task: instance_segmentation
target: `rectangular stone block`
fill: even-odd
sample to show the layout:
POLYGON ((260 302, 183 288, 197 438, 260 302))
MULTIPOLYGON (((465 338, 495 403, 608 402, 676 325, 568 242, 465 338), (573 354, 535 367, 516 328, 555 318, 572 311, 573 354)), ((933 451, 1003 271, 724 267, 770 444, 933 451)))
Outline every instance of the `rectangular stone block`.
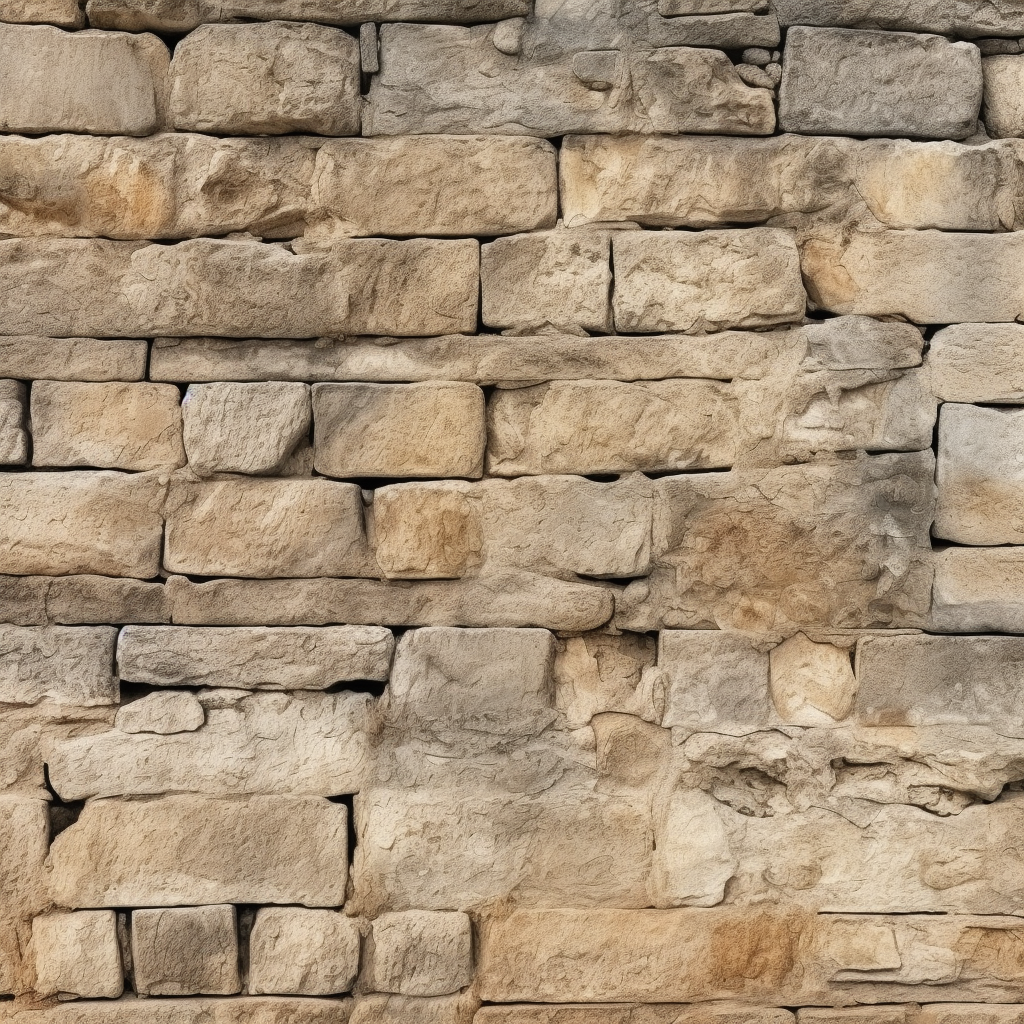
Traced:
MULTIPOLYGON (((29 990, 28 975, 32 965, 26 956, 31 934, 31 918, 47 909, 49 902, 46 885, 46 869, 44 865, 48 852, 50 831, 46 800, 0 794, 0 893, 3 897, 0 907, 0 995, 23 994, 29 990)), ((6 1009, 13 1004, 3 999, 0 1004, 6 1009)))
POLYGON ((280 1024, 281 1020, 293 1024, 335 1024, 346 1021, 350 1007, 344 1002, 334 999, 316 999, 297 997, 255 997, 242 996, 231 999, 214 997, 141 999, 127 997, 117 1000, 62 1003, 39 1008, 23 1009, 16 1004, 5 1003, 0 1009, 0 1020, 7 1024, 280 1024))
POLYGON ((116 929, 116 914, 112 911, 81 911, 70 913, 51 913, 38 916, 32 922, 31 954, 35 970, 34 993, 43 998, 54 996, 115 999, 121 995, 124 987, 123 971, 116 929))
POLYGON ((236 913, 234 906, 212 906, 135 910, 132 914, 131 942, 134 986, 138 994, 145 996, 234 995, 241 989, 236 913))
POLYGON ((145 377, 148 343, 140 340, 102 340, 74 338, 0 337, 0 375, 24 379, 100 381, 139 381, 145 377))
POLYGON ((1024 58, 1016 55, 998 55, 985 58, 982 62, 984 83, 984 95, 983 116, 988 134, 995 138, 1018 137, 1024 136, 1024 102, 1021 97, 1024 86, 1024 58))
POLYGON ((6 525, 0 540, 0 572, 16 575, 59 575, 90 574, 148 579, 155 577, 159 570, 166 485, 156 473, 132 474, 101 472, 0 474, 0 510, 6 525))
POLYGON ((1012 4, 991 4, 981 0, 917 0, 895 3, 886 0, 777 0, 774 6, 783 25, 823 25, 960 35, 969 38, 984 36, 1019 36, 1024 33, 1024 15, 1012 4))
POLYGON ((800 276, 800 260, 793 234, 783 229, 755 228, 750 230, 663 233, 625 232, 613 236, 615 279, 613 302, 616 329, 631 332, 678 330, 697 333, 739 327, 756 327, 801 320, 807 302, 800 276))
POLYGON ((946 633, 984 633, 989 632, 1024 633, 1024 548, 1011 547, 971 548, 954 546, 936 553, 931 616, 932 629, 946 633))
POLYGON ((981 51, 971 43, 951 43, 941 36, 860 31, 838 28, 794 27, 787 36, 778 120, 783 131, 815 134, 896 135, 913 137, 962 139, 975 133, 982 97, 981 51))
POLYGON ((166 588, 163 584, 88 575, 33 578, 45 582, 45 615, 50 622, 68 624, 110 623, 164 623, 169 621, 170 611, 166 599, 166 588))
POLYGON ((89 802, 77 822, 59 835, 50 848, 52 870, 50 885, 54 900, 68 907, 195 906, 221 902, 339 906, 344 902, 347 877, 347 807, 321 798, 264 796, 223 800, 181 794, 146 801, 102 800, 89 802))
POLYGON ((926 362, 930 384, 935 394, 940 400, 951 403, 983 403, 1024 404, 1024 325, 1008 324, 959 324, 938 331, 931 341, 926 362))
POLYGON ((350 333, 374 333, 418 336, 475 330, 478 284, 478 244, 474 239, 397 241, 376 239, 339 241, 324 251, 297 255, 276 245, 203 238, 170 246, 112 241, 72 240, 11 240, 0 242, 0 314, 11 333, 120 336, 213 334, 234 337, 312 337, 350 333))
POLYGON ((481 1006, 474 1018, 474 1024, 792 1024, 796 1018, 790 1011, 781 1008, 763 1007, 741 1004, 712 1004, 698 1005, 646 1003, 638 1004, 587 1005, 583 1004, 518 1004, 481 1006))
POLYGON ((60 704, 83 707, 118 704, 119 695, 117 679, 113 671, 113 658, 116 630, 106 626, 82 627, 50 626, 39 628, 0 624, 0 703, 19 704, 36 704, 47 698, 60 704))
POLYGON ((76 0, 9 0, 0 14, 0 21, 12 23, 45 23, 68 29, 79 29, 85 26, 85 13, 76 0))
POLYGON ((369 566, 360 489, 355 485, 317 479, 267 480, 239 477, 202 482, 173 482, 167 507, 164 567, 168 572, 213 576, 268 577, 299 577, 365 575, 369 566))
POLYGON ((28 459, 28 435, 24 427, 27 395, 25 385, 19 380, 0 380, 0 465, 15 465, 24 464, 28 459))
POLYGON ((116 34, 91 30, 69 33, 52 26, 13 26, 0 24, 0 131, 36 134, 67 131, 104 135, 146 136, 159 129, 164 113, 169 54, 163 42, 153 35, 116 34), (76 84, 74 90, 64 87, 70 80, 76 84))
POLYGON ((460 912, 437 912, 413 910, 383 914, 374 921, 372 927, 373 946, 366 970, 367 987, 383 992, 425 997, 453 994, 472 983, 472 924, 468 915, 460 912))
POLYGON ((351 1018, 352 1024, 472 1024, 478 1003, 470 990, 456 995, 437 997, 416 997, 387 994, 369 994, 356 999, 351 1018))

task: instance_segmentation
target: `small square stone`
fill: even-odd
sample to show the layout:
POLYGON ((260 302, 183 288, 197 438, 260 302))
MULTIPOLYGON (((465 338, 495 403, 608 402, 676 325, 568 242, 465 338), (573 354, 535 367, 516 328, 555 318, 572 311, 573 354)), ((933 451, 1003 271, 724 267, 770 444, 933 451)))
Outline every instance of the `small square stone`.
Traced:
POLYGON ((436 996, 450 994, 468 985, 472 978, 472 931, 469 916, 460 912, 435 912, 414 910, 383 914, 373 922, 373 951, 369 974, 371 987, 374 991, 413 996, 436 996))
POLYGON ((31 943, 36 973, 35 992, 40 998, 58 995, 91 998, 118 998, 123 992, 123 976, 120 952, 116 932, 116 916, 113 910, 100 910, 45 914, 33 919, 31 943))
POLYGON ((349 991, 359 971, 360 931, 356 921, 335 910, 271 907, 258 910, 250 939, 250 960, 248 990, 250 994, 289 994, 311 996, 333 995, 349 991))

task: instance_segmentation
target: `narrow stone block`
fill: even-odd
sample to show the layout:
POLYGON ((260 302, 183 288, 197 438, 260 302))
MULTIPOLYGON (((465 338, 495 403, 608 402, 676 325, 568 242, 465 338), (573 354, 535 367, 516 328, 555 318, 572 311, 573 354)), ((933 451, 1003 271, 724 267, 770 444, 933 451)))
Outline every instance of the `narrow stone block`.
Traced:
POLYGON ((7 465, 24 464, 28 459, 28 435, 24 427, 27 395, 25 386, 21 381, 11 380, 0 380, 0 464, 7 465))
POLYGON ((0 374, 25 380, 78 381, 138 381, 145 377, 148 343, 140 340, 104 340, 77 338, 3 337, 0 341, 0 374))
POLYGON ((472 929, 468 914, 455 912, 445 913, 413 910, 382 915, 373 922, 371 962, 369 968, 369 986, 378 991, 417 996, 434 996, 450 994, 468 985, 472 979, 472 929))
POLYGON ((289 908, 261 908, 257 913, 250 937, 248 992, 255 994, 333 995, 350 991, 358 973, 361 941, 359 925, 355 920, 336 911, 289 908))
POLYGON ((36 704, 47 698, 63 705, 83 707, 116 705, 118 701, 118 683, 113 671, 113 654, 116 630, 107 626, 51 626, 39 627, 0 625, 0 702, 14 704, 36 704))
POLYGON ((43 998, 59 995, 83 998, 118 998, 122 993, 124 985, 120 951, 116 931, 116 914, 112 911, 97 910, 68 913, 50 913, 33 918, 31 945, 35 969, 34 993, 43 998))
POLYGON ((140 999, 130 998, 101 1002, 76 1002, 28 1009, 12 1008, 15 1004, 5 1004, 0 1010, 0 1020, 7 1024, 170 1024, 277 1024, 282 1020, 292 1024, 337 1024, 340 1015, 348 1014, 348 1005, 336 999, 314 999, 298 997, 256 997, 240 996, 232 999, 213 997, 140 999))
POLYGON ((982 114, 988 134, 995 138, 1018 138, 1024 136, 1024 57, 1012 55, 998 55, 986 58, 982 61, 984 81, 984 102, 982 114))
POLYGON ((193 732, 203 726, 205 719, 204 707, 193 693, 181 691, 148 694, 119 708, 114 721, 115 728, 121 732, 134 735, 141 734, 170 735, 186 732, 193 732))

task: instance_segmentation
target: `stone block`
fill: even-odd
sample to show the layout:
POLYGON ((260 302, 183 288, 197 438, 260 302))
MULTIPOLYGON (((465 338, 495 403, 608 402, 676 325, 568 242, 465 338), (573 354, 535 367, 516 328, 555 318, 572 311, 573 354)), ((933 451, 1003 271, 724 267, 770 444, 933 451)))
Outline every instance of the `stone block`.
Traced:
POLYGON ((387 994, 372 994, 357 998, 349 1024, 471 1024, 479 1003, 471 993, 457 995, 438 997, 410 997, 387 994))
POLYGON ((82 707, 116 705, 119 698, 117 679, 113 671, 113 658, 116 630, 108 626, 47 626, 41 627, 0 625, 0 703, 35 704, 48 699, 63 705, 82 707))
POLYGON ((250 935, 248 991, 252 994, 294 994, 307 996, 332 995, 349 992, 358 974, 361 942, 359 924, 353 919, 333 910, 314 910, 282 907, 259 909, 250 935))
POLYGON ((303 133, 326 135, 356 135, 360 126, 360 71, 358 41, 340 29, 302 22, 274 21, 239 25, 202 25, 177 44, 170 67, 169 115, 175 129, 233 135, 303 133))
POLYGON ((116 914, 109 910, 50 913, 33 918, 31 948, 35 971, 34 993, 43 998, 56 996, 87 998, 118 998, 124 988, 121 957, 116 930, 116 914))
POLYGON ((308 436, 311 422, 310 396, 308 387, 299 383, 267 381, 258 383, 215 383, 190 385, 181 404, 184 434, 184 444, 190 468, 199 475, 218 473, 279 474, 302 440, 308 436))
POLYGON ((141 381, 146 373, 148 343, 140 340, 104 340, 76 338, 2 337, 0 341, 0 375, 28 379, 100 381, 141 381))
POLYGON ((428 240, 353 239, 335 242, 327 250, 296 254, 278 245, 236 240, 200 238, 171 246, 93 239, 0 240, 0 314, 11 333, 53 335, 95 335, 113 337, 215 335, 231 337, 315 337, 355 333, 420 336, 475 331, 477 322, 478 244, 474 239, 428 240))
POLYGON ((838 28, 795 27, 787 36, 783 75, 780 91, 779 123, 783 131, 814 134, 893 135, 926 138, 962 139, 975 133, 982 100, 981 52, 971 43, 951 43, 941 36, 861 31, 838 28))
POLYGON ((556 222, 558 197, 556 172, 557 152, 546 141, 521 138, 450 136, 414 136, 327 142, 318 150, 311 197, 315 220, 311 230, 319 238, 370 235, 403 236, 488 236, 552 228, 556 222))
POLYGON ((690 1005, 646 1003, 629 1005, 539 1004, 488 1005, 481 1007, 474 1018, 475 1024, 794 1024, 795 1016, 786 1009, 735 1003, 690 1005))
POLYGON ((783 25, 823 25, 960 35, 969 38, 984 36, 1018 36, 1024 33, 1024 17, 1013 5, 989 5, 982 0, 964 0, 957 2, 926 0, 894 1, 888 0, 778 0, 774 6, 783 25))
POLYGON ((67 29, 80 29, 84 27, 85 13, 76 0, 9 0, 0 14, 0 18, 3 22, 23 24, 44 23, 67 29))
POLYGON ((30 919, 51 907, 47 890, 45 862, 48 854, 50 826, 48 816, 48 802, 44 799, 0 794, 0 935, 0 994, 25 993, 29 988, 25 973, 32 968, 25 955, 30 938, 30 919))
POLYGON ((152 800, 101 800, 88 802, 77 822, 57 836, 50 849, 52 898, 67 907, 198 906, 216 903, 292 903, 310 906, 339 906, 344 902, 347 877, 347 807, 318 797, 258 796, 226 800, 187 795, 174 795, 152 800))
POLYGON ((192 483, 184 481, 172 483, 167 509, 164 567, 169 572, 212 576, 267 577, 294 577, 366 575, 368 564, 360 489, 355 485, 315 479, 265 480, 238 477, 192 483))
POLYGON ((44 380, 33 383, 31 394, 31 413, 33 440, 33 465, 50 467, 88 467, 139 471, 176 468, 185 465, 185 452, 182 446, 181 396, 177 388, 170 384, 61 382, 44 380))
POLYGON ((435 996, 451 994, 468 985, 472 979, 472 928, 469 916, 465 913, 453 912, 446 913, 413 910, 383 914, 373 922, 371 952, 366 981, 371 990, 411 996, 435 996))
POLYGON ((137 999, 128 997, 112 1001, 67 1003, 26 1009, 7 1003, 0 1010, 0 1020, 7 1024, 280 1024, 283 1020, 291 1024, 335 1024, 348 1013, 348 1005, 335 999, 313 999, 297 997, 244 997, 227 999, 216 997, 137 999))
POLYGON ((773 708, 786 724, 809 727, 831 726, 847 717, 852 709, 858 686, 849 652, 828 643, 817 643, 798 632, 770 652, 770 689, 773 708))
POLYGON ((679 330, 696 333, 739 327, 759 327, 802 320, 807 301, 800 275, 800 260, 793 234, 783 229, 757 228, 740 231, 720 231, 663 233, 625 232, 614 235, 613 257, 616 270, 613 303, 616 329, 630 332, 679 330))
POLYGON ((481 247, 482 319, 487 326, 502 328, 527 328, 547 325, 566 326, 606 332, 611 330, 610 298, 611 278, 609 235, 605 232, 583 232, 559 230, 502 238, 481 247))
POLYGON ((169 735, 195 731, 205 724, 205 713, 202 703, 194 694, 182 691, 148 693, 139 699, 123 705, 119 708, 114 721, 115 728, 123 733, 169 735))
POLYGON ((130 579, 118 579, 101 576, 80 575, 46 578, 45 613, 48 621, 70 625, 97 623, 119 624, 124 622, 143 623, 167 623, 170 615, 165 586, 161 583, 151 583, 130 579))
POLYGON ((959 324, 938 331, 931 340, 926 362, 930 386, 940 400, 951 403, 979 403, 1024 404, 1024 372, 1021 367, 1024 359, 1024 325, 1008 324, 959 324))
POLYGON ((1024 633, 1024 549, 1012 547, 976 548, 954 546, 936 553, 931 618, 933 630, 945 633, 1024 633))
POLYGON ((0 464, 7 465, 24 464, 28 459, 28 435, 24 426, 25 421, 26 389, 23 382, 15 380, 0 380, 0 464))
POLYGON ((1024 57, 1013 55, 998 55, 985 58, 982 62, 984 82, 984 102, 982 114, 988 134, 995 138, 1020 137, 1024 135, 1024 57))
POLYGON ((352 478, 367 477, 481 477, 486 439, 484 395, 479 388, 466 382, 428 382, 403 385, 348 383, 313 385, 314 470, 327 476, 352 478))
POLYGON ((51 581, 51 577, 23 576, 0 576, 0 621, 19 626, 43 626, 49 623, 46 606, 48 589, 51 581))
POLYGON ((279 628, 269 627, 209 627, 127 625, 120 633, 117 650, 118 670, 124 680, 160 686, 194 686, 281 690, 323 690, 345 681, 387 681, 394 645, 393 635, 387 628, 372 626, 343 626, 279 628))
POLYGON ((232 995, 240 991, 236 913, 232 905, 134 910, 132 914, 131 940, 134 984, 138 994, 147 996, 232 995))
POLYGON ((91 30, 69 33, 52 26, 0 26, 0 131, 36 134, 70 131, 102 135, 146 136, 157 130, 163 120, 169 56, 165 43, 153 35, 102 32, 91 30), (75 89, 64 88, 68 81, 75 81, 75 89))

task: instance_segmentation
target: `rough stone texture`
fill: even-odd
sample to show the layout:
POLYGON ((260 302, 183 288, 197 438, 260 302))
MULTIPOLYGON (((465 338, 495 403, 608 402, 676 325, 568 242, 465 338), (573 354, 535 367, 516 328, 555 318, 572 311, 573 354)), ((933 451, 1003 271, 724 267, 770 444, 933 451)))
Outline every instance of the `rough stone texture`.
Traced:
POLYGON ((59 994, 88 998, 117 998, 123 991, 122 966, 116 931, 116 919, 113 911, 81 911, 74 913, 52 913, 33 918, 31 950, 35 972, 34 990, 43 998, 59 994))
POLYGON ((6 376, 28 379, 102 381, 140 381, 146 373, 147 342, 136 340, 102 340, 75 338, 0 337, 0 371, 6 376))
POLYGON ((981 548, 951 547, 937 555, 935 562, 935 577, 932 601, 932 621, 936 629, 942 632, 997 632, 1022 633, 1024 620, 1024 552, 1014 547, 981 548))
POLYGON ((116 631, 107 626, 85 627, 50 626, 41 628, 0 624, 0 703, 19 704, 35 704, 46 698, 72 707, 115 705, 118 701, 117 680, 113 673, 113 655, 116 631))
POLYGON ((986 58, 982 61, 984 81, 984 99, 983 116, 988 134, 995 138, 1018 137, 1024 136, 1024 102, 1021 95, 1024 84, 1024 63, 1019 56, 1000 55, 986 58))
POLYGON ((0 21, 11 23, 48 23, 62 28, 75 29, 84 27, 85 18, 84 13, 77 0, 9 0, 0 14, 0 21))
POLYGON ((152 693, 120 708, 114 720, 115 728, 123 733, 168 735, 195 731, 205 723, 205 714, 202 703, 192 693, 173 691, 164 693, 152 693))
POLYGON ((0 913, 0 992, 5 994, 22 993, 30 987, 24 977, 25 969, 31 969, 24 956, 31 934, 31 918, 47 909, 49 903, 45 867, 49 844, 49 825, 46 799, 0 794, 0 894, 3 898, 0 913))
POLYGON ((23 464, 28 460, 28 436, 24 428, 26 399, 27 395, 23 382, 12 380, 0 380, 0 464, 8 465, 23 464))
POLYGON ((952 403, 981 403, 1024 404, 1024 377, 1021 373, 1019 360, 1024 352, 1024 326, 1013 324, 963 324, 946 328, 936 333, 931 342, 927 362, 931 388, 940 400, 952 403))
POLYGON ((7 1024, 335 1024, 346 1019, 350 1007, 336 1000, 278 997, 199 998, 179 999, 137 999, 126 997, 116 1001, 75 1003, 24 1009, 0 1009, 0 1019, 7 1024))
POLYGON ((479 1003, 470 993, 440 997, 412 997, 384 994, 375 994, 357 998, 350 1020, 356 1024, 471 1024, 479 1003))
POLYGON ((469 984, 472 976, 472 934, 470 918, 466 914, 416 911, 383 914, 374 921, 372 933, 372 950, 367 981, 373 990, 411 996, 438 996, 453 993, 469 984))
POLYGON ((774 6, 783 25, 831 25, 964 35, 967 39, 982 36, 1014 36, 1024 33, 1024 18, 1014 5, 1003 3, 988 4, 983 0, 899 0, 797 0, 777 0, 774 6))

